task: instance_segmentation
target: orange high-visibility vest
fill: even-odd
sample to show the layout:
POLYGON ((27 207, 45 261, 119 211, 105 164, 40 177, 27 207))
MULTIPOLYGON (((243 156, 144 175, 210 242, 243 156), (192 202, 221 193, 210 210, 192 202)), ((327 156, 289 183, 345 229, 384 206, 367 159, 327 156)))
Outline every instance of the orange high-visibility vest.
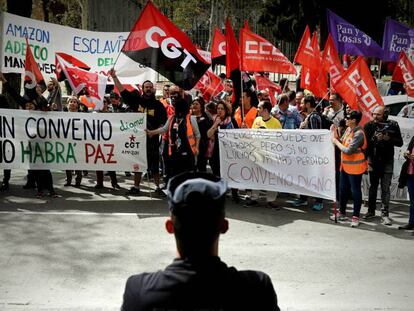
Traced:
MULTIPOLYGON (((257 115, 257 111, 256 107, 252 106, 249 111, 245 114, 244 118, 244 122, 247 126, 248 128, 252 128, 252 126, 257 115)), ((240 106, 235 112, 235 113, 234 117, 239 127, 241 127, 242 123, 241 108, 240 106)))
MULTIPOLYGON (((190 119, 190 114, 187 114, 186 118, 187 136, 188 141, 193 154, 195 154, 197 149, 196 140, 195 136, 193 132, 192 125, 190 119)), ((171 133, 172 126, 173 122, 173 117, 171 117, 169 123, 169 128, 167 133, 168 137, 169 145, 169 155, 173 154, 172 153, 172 146, 174 145, 172 141, 170 133, 171 133)), ((178 128, 177 130, 177 138, 178 136, 178 128)))
MULTIPOLYGON (((364 151, 367 147, 367 143, 365 135, 362 129, 359 130, 362 131, 364 139, 362 146, 358 148, 356 153, 350 154, 346 154, 341 151, 341 169, 347 173, 353 175, 357 175, 365 173, 368 167, 367 161, 365 157, 364 151)), ((343 145, 348 148, 354 136, 354 132, 355 131, 348 127, 343 137, 343 145)))

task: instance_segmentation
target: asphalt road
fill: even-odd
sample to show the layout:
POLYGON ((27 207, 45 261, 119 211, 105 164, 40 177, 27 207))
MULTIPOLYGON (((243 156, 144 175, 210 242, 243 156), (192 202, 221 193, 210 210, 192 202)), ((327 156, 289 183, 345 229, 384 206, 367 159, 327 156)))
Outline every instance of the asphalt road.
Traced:
MULTIPOLYGON (((161 269, 170 263, 175 254, 174 239, 163 229, 168 212, 165 199, 150 194, 144 181, 142 196, 127 196, 124 191, 132 185, 132 180, 119 173, 121 190, 104 189, 94 192, 94 173, 84 179, 82 188, 64 187, 64 172, 53 173, 57 191, 62 197, 36 199, 34 190, 23 190, 25 171, 12 171, 11 190, 0 194, 0 310, 118 310, 122 302, 122 295, 126 278, 132 274, 161 269)), ((221 237, 220 254, 222 260, 241 269, 261 269, 271 276, 278 295, 280 308, 286 310, 414 310, 414 238, 410 231, 400 231, 396 228, 408 220, 408 204, 393 202, 390 213, 394 223, 390 228, 380 224, 379 217, 371 222, 363 222, 359 228, 350 228, 349 223, 336 224, 329 220, 328 206, 322 212, 313 212, 309 207, 292 208, 289 203, 294 197, 285 195, 279 198, 281 210, 269 210, 263 206, 245 208, 228 200, 227 215, 230 221, 230 231, 221 237)))

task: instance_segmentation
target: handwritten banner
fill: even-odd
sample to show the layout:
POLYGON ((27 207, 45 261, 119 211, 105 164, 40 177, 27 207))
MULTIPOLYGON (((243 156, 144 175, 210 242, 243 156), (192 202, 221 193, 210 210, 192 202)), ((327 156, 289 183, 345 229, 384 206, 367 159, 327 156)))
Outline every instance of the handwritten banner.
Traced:
MULTIPOLYGON (((62 52, 75 57, 91 67, 90 71, 105 75, 113 67, 125 41, 130 33, 126 32, 97 32, 78 29, 40 21, 3 12, 1 16, 2 20, 1 27, 2 31, 1 48, 1 70, 5 73, 13 72, 18 73, 24 73, 24 66, 26 47, 25 37, 27 37, 35 58, 44 77, 54 77, 55 63, 55 52, 62 52)), ((120 55, 115 67, 117 74, 123 83, 141 83, 146 80, 155 81, 158 73, 142 65, 131 66, 126 55, 120 55)))
POLYGON ((221 176, 228 181, 230 187, 235 188, 267 190, 307 195, 331 200, 335 200, 335 170, 334 149, 331 139, 331 133, 327 130, 267 130, 237 129, 235 130, 220 130, 219 136, 221 176))
POLYGON ((0 117, 0 169, 51 169, 66 170, 70 169, 83 170, 129 171, 146 171, 147 167, 146 146, 146 115, 139 113, 71 113, 30 111, 2 109, 0 117))

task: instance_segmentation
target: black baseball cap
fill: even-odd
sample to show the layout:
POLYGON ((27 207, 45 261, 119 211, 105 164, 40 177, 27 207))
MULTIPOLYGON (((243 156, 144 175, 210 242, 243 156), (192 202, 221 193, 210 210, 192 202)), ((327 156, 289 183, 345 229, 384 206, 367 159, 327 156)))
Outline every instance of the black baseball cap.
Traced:
POLYGON ((210 173, 196 172, 185 172, 170 179, 167 186, 167 193, 169 209, 172 214, 177 214, 181 207, 189 207, 197 209, 198 205, 206 205, 204 203, 222 202, 223 204, 211 204, 211 209, 224 209, 224 198, 228 188, 225 180, 210 173))

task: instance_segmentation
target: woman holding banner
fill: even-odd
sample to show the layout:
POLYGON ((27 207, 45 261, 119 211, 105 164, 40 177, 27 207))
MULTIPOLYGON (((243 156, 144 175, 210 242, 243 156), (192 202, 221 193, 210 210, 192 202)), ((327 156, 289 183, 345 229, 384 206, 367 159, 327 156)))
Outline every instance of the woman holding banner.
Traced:
MULTIPOLYGON (((232 121, 230 107, 223 101, 219 101, 217 104, 217 114, 210 129, 207 132, 208 138, 214 140, 214 144, 212 156, 210 159, 210 164, 213 174, 220 177, 220 163, 219 146, 218 129, 231 129, 238 128, 237 123, 232 121)), ((238 202, 239 200, 237 189, 231 189, 232 193, 232 197, 235 202, 238 202)))
POLYGON ((341 139, 339 140, 335 125, 331 127, 332 135, 332 141, 341 151, 340 184, 339 199, 340 211, 340 215, 332 215, 331 220, 336 218, 340 221, 346 221, 346 207, 349 196, 350 189, 352 193, 354 206, 351 227, 355 227, 359 226, 360 211, 362 203, 362 195, 361 186, 362 176, 366 171, 368 166, 364 151, 367 147, 367 141, 364 132, 360 126, 358 125, 362 117, 362 113, 354 110, 349 113, 347 113, 345 117, 347 129, 341 139))

